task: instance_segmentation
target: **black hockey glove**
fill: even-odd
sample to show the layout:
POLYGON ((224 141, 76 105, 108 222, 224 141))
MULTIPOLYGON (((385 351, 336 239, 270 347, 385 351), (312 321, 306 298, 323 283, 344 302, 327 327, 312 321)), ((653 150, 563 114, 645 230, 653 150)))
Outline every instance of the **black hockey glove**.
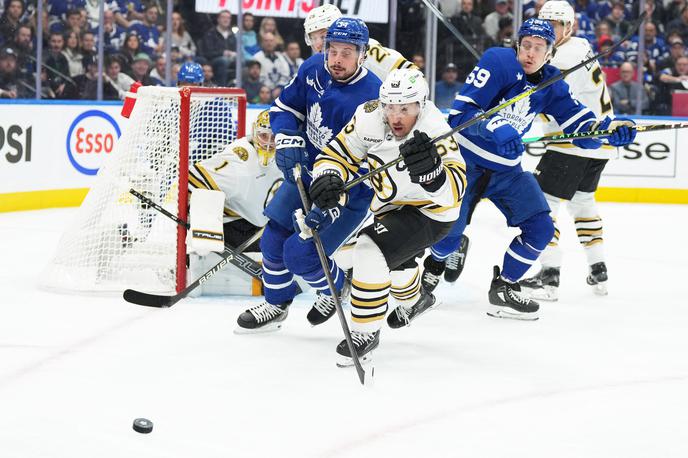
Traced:
POLYGON ((410 176, 411 182, 419 184, 429 191, 436 191, 443 184, 446 177, 442 162, 435 145, 431 140, 426 133, 416 130, 413 137, 405 142, 400 147, 400 152, 403 157, 410 176))
POLYGON ((339 203, 342 194, 346 192, 344 188, 344 182, 339 174, 334 170, 326 170, 312 182, 309 192, 311 198, 316 206, 324 210, 328 210, 337 207, 339 203))

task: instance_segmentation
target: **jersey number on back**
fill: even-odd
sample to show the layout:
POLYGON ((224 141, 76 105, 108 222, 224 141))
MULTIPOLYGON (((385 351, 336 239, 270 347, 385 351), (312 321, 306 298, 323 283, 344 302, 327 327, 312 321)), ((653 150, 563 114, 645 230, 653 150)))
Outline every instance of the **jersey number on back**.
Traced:
POLYGON ((603 115, 612 111, 612 106, 610 98, 608 94, 606 84, 602 76, 602 71, 599 65, 596 66, 592 73, 592 78, 595 85, 603 84, 602 91, 600 96, 600 100, 601 114, 603 115))
POLYGON ((489 71, 485 69, 477 67, 475 67, 466 79, 465 84, 472 84, 478 88, 482 88, 487 82, 491 75, 489 71))

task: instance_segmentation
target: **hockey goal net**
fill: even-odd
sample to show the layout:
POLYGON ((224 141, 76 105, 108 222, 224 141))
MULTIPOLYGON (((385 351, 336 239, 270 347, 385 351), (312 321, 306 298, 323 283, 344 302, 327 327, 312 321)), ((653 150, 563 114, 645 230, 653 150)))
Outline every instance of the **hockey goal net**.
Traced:
POLYGON ((81 206, 75 221, 62 237, 55 256, 43 274, 42 283, 44 287, 66 291, 97 292, 117 292, 132 288, 153 292, 181 291, 186 285, 186 229, 143 203, 128 191, 133 188, 183 220, 187 220, 189 166, 222 151, 229 143, 245 134, 246 94, 242 89, 188 87, 180 88, 140 87, 136 96, 136 102, 127 128, 98 174, 95 182, 81 206))

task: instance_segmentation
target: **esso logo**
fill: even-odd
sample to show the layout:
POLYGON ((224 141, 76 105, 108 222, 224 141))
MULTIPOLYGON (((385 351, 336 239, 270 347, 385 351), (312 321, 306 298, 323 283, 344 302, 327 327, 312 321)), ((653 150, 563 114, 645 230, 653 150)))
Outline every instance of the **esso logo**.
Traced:
POLYGON ((89 110, 79 115, 73 122, 68 131, 66 145, 68 156, 71 163, 79 172, 88 175, 96 175, 105 157, 113 151, 116 141, 120 137, 121 132, 117 123, 111 116, 101 110, 89 110))

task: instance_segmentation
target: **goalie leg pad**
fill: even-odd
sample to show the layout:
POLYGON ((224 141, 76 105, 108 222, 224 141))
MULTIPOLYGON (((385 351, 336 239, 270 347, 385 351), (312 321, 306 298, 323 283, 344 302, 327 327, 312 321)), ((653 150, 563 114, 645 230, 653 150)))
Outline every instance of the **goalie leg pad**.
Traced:
POLYGON ((187 233, 187 254, 195 253, 204 256, 212 252, 220 252, 224 251, 223 216, 225 194, 221 191, 201 189, 195 189, 191 195, 190 202, 190 214, 189 223, 190 227, 187 233))

